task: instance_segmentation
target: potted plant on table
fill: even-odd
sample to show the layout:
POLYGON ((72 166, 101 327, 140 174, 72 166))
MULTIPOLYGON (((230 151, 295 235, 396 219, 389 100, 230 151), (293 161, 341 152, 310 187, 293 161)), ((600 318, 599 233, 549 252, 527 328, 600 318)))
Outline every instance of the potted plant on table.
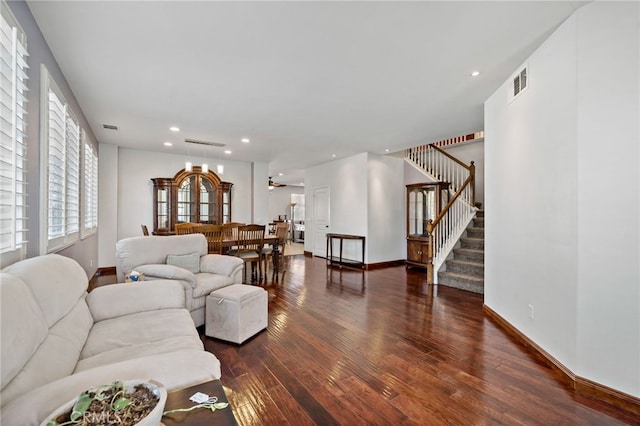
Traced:
POLYGON ((109 424, 127 426, 140 425, 159 425, 161 419, 167 395, 166 389, 159 383, 148 380, 133 380, 124 382, 120 381, 90 389, 80 394, 80 396, 64 405, 54 412, 41 426, 55 426, 103 424, 109 424))

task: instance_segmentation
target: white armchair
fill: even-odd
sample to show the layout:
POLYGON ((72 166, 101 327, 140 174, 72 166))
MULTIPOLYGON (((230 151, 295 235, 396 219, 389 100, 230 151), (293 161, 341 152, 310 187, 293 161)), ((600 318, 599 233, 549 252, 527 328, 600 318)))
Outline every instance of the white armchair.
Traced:
POLYGON ((118 282, 124 281, 126 275, 134 270, 145 274, 145 280, 164 279, 177 280, 181 282, 185 290, 186 307, 190 312, 196 326, 204 325, 205 319, 205 304, 206 296, 213 291, 229 285, 242 283, 244 262, 236 257, 207 253, 208 248, 206 239, 203 234, 186 234, 188 235, 131 237, 119 241, 116 245, 116 267, 118 282))

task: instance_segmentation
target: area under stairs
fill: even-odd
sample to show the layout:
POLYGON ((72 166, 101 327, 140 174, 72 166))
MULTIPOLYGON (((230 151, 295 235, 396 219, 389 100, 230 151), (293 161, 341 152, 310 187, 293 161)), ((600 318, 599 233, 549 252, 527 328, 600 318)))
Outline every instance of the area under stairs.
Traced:
POLYGON ((482 294, 484 293, 484 210, 476 211, 476 215, 471 224, 466 230, 466 235, 460 238, 460 247, 453 250, 453 258, 446 261, 446 271, 440 271, 438 274, 438 284, 482 294))

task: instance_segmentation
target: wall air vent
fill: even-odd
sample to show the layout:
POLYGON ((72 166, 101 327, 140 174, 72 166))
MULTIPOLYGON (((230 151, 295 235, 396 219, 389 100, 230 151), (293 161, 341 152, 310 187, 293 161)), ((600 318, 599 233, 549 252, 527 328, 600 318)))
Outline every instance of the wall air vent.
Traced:
POLYGON ((218 147, 222 147, 226 146, 225 144, 221 143, 205 141, 190 139, 186 138, 185 141, 187 143, 203 145, 218 147))
POLYGON ((512 89, 510 93, 510 100, 514 99, 519 95, 527 88, 529 83, 528 66, 526 65, 518 71, 513 77, 512 82, 512 89))
POLYGON ((114 125, 107 124, 103 124, 103 128, 105 129, 112 130, 118 130, 118 127, 114 125))

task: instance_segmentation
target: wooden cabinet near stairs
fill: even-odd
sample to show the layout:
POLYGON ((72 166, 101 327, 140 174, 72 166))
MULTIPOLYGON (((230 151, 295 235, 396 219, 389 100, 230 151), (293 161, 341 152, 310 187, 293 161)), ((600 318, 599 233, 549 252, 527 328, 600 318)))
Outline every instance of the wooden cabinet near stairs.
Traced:
POLYGON ((435 219, 449 201, 449 183, 443 182, 436 182, 432 183, 422 183, 406 185, 406 226, 407 254, 406 265, 426 268, 431 261, 429 254, 429 238, 427 228, 427 224, 435 219))

